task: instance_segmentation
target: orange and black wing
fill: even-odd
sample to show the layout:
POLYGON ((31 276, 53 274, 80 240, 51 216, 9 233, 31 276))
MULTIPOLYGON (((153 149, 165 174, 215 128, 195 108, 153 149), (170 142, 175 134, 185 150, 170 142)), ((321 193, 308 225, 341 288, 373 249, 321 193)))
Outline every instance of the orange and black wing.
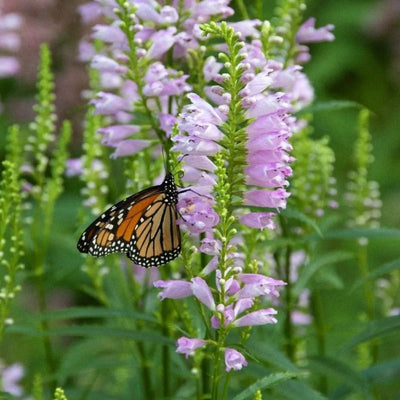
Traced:
POLYGON ((105 256, 111 253, 118 252, 125 253, 135 263, 146 267, 162 265, 174 259, 179 255, 181 248, 181 240, 179 228, 177 224, 177 212, 176 208, 177 198, 176 187, 172 175, 168 174, 161 185, 150 187, 112 206, 101 215, 84 231, 79 240, 77 247, 80 252, 87 253, 97 257, 105 256))

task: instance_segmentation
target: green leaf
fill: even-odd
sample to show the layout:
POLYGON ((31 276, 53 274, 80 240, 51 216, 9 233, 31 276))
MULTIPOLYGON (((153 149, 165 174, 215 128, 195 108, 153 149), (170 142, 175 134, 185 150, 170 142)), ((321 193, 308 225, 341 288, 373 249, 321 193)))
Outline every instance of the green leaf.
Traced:
POLYGON ((250 398, 256 391, 265 389, 274 385, 280 382, 288 380, 294 378, 299 375, 295 373, 275 373, 262 378, 258 380, 233 398, 232 400, 244 400, 250 398))
POLYGON ((264 366, 268 365, 270 367, 271 365, 276 369, 299 373, 301 372, 300 368, 294 364, 290 360, 285 354, 285 353, 276 347, 271 343, 263 343, 263 345, 259 347, 259 341, 252 342, 251 340, 241 351, 246 355, 246 358, 250 358, 259 364, 264 366))
POLYGON ((400 315, 396 315, 382 319, 371 322, 368 324, 365 330, 358 334, 348 341, 340 351, 343 352, 348 351, 348 349, 357 345, 361 343, 380 338, 387 335, 397 331, 400 332, 400 315))
POLYGON ((98 336, 103 337, 112 337, 122 339, 141 341, 153 342, 167 344, 172 344, 173 340, 165 337, 153 331, 139 331, 130 329, 114 328, 101 325, 92 324, 90 325, 72 325, 64 327, 52 329, 46 332, 42 332, 39 330, 35 330, 29 327, 17 326, 10 327, 9 332, 22 333, 37 336, 73 336, 94 337, 98 336))
POLYGON ((0 394, 0 400, 15 400, 15 397, 6 392, 1 391, 0 394))
POLYGON ((301 268, 301 272, 298 279, 293 287, 293 297, 297 298, 300 293, 307 285, 310 280, 318 270, 322 267, 344 261, 352 258, 353 256, 351 253, 338 251, 329 254, 320 256, 314 260, 309 263, 305 265, 301 268))
POLYGON ((310 106, 304 108, 297 113, 297 115, 302 115, 316 112, 321 111, 328 111, 346 109, 353 108, 360 109, 364 107, 357 102, 351 101, 332 100, 332 101, 319 102, 311 104, 310 106))
POLYGON ((368 381, 379 384, 391 382, 398 382, 400 374, 400 358, 392 361, 384 362, 372 366, 364 371, 363 370, 363 374, 368 381))
POLYGON ((284 217, 289 219, 293 219, 301 222, 308 226, 312 227, 315 232, 321 237, 323 236, 321 230, 313 219, 309 217, 305 214, 299 211, 292 208, 287 208, 286 210, 282 210, 280 214, 284 217))
POLYGON ((358 392, 363 393, 363 397, 365 400, 369 399, 373 400, 374 398, 371 393, 368 381, 358 372, 339 360, 326 357, 316 357, 310 359, 309 367, 311 371, 317 374, 326 374, 330 376, 335 376, 342 382, 346 384, 354 390, 358 392))
POLYGON ((326 400, 327 398, 320 393, 315 390, 311 388, 305 383, 299 380, 291 380, 278 385, 275 389, 275 392, 284 395, 285 399, 292 400, 304 400, 302 399, 311 400, 326 400))
POLYGON ((373 280, 381 276, 389 273, 395 270, 400 269, 400 259, 396 259, 396 260, 386 263, 380 267, 372 271, 363 278, 358 280, 352 287, 350 292, 354 291, 356 289, 362 285, 367 281, 369 280, 373 280))
POLYGON ((350 229, 340 230, 328 232, 324 232, 324 239, 357 239, 363 237, 367 238, 384 239, 400 239, 400 230, 387 228, 373 229, 366 228, 364 229, 359 228, 355 229, 350 229))
POLYGON ((157 323, 157 320, 153 317, 151 315, 133 311, 128 311, 120 309, 111 309, 99 307, 70 307, 72 308, 61 309, 47 312, 38 316, 41 319, 49 320, 66 319, 93 318, 119 318, 121 317, 129 319, 136 319, 145 320, 151 322, 157 323))

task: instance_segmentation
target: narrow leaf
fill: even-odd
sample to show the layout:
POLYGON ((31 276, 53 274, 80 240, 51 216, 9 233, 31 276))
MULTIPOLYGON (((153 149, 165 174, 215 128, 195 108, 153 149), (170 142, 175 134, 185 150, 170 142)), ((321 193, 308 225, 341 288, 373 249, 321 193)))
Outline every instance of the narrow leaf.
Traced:
POLYGON ((145 320, 156 323, 157 321, 155 318, 147 314, 132 311, 128 311, 120 309, 110 309, 98 307, 73 307, 71 308, 61 309, 47 312, 38 316, 41 319, 48 319, 52 320, 63 319, 95 318, 114 318, 119 317, 136 319, 145 320))
POLYGON ((369 341, 374 339, 381 338, 386 335, 397 331, 400 332, 400 315, 397 315, 374 321, 368 324, 365 330, 353 337, 340 351, 343 352, 348 351, 348 349, 357 345, 361 343, 369 341))
POLYGON ((326 357, 310 358, 310 362, 309 366, 311 370, 317 373, 326 373, 331 376, 335 376, 354 390, 363 393, 363 398, 366 400, 370 399, 373 400, 373 396, 372 396, 368 382, 360 373, 339 360, 326 357))
POLYGON ((244 400, 250 398, 256 391, 265 389, 272 386, 277 384, 277 383, 285 381, 293 378, 299 375, 298 374, 292 373, 275 373, 277 374, 272 374, 262 378, 258 380, 233 398, 232 400, 244 400))
MULTIPOLYGON (((283 395, 285 399, 292 400, 304 400, 302 399, 311 400, 327 400, 327 398, 320 393, 315 390, 311 388, 305 383, 299 380, 291 380, 278 385, 274 390, 275 392, 283 395)), ((276 396, 272 398, 275 400, 276 396)))
POLYGON ((368 275, 361 279, 356 282, 351 289, 351 291, 353 291, 369 280, 373 280, 383 275, 390 273, 390 272, 395 270, 400 269, 400 259, 396 259, 396 260, 386 263, 380 267, 370 272, 368 275))
POLYGON ((322 111, 340 110, 343 109, 355 108, 359 109, 362 108, 362 105, 356 102, 352 101, 332 100, 333 101, 318 102, 306 107, 298 112, 297 115, 302 115, 315 112, 322 111))
POLYGON ((308 226, 309 226, 321 237, 323 236, 321 230, 313 219, 309 217, 305 214, 297 210, 291 208, 287 208, 286 210, 281 211, 281 215, 286 218, 291 219, 293 219, 301 222, 308 226))
POLYGON ((298 279, 295 284, 293 288, 293 293, 296 298, 300 293, 307 285, 316 272, 322 267, 332 264, 344 261, 352 258, 352 254, 345 252, 337 251, 329 254, 320 256, 316 259, 305 265, 301 268, 301 272, 298 279))

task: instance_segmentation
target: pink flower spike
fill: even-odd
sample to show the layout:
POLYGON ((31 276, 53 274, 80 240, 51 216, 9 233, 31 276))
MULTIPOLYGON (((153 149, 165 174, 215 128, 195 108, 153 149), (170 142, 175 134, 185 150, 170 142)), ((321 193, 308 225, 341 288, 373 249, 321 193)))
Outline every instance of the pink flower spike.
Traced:
POLYGON ((198 348, 203 347, 206 343, 206 341, 201 339, 193 338, 195 339, 190 339, 186 337, 181 337, 176 341, 177 348, 176 352, 179 353, 185 354, 185 358, 188 358, 189 355, 193 355, 195 350, 198 348))
POLYGON ((197 299, 205 305, 211 310, 214 311, 215 309, 215 302, 210 289, 208 285, 205 280, 199 277, 196 277, 192 279, 192 286, 191 284, 193 294, 197 299))
POLYGON ((237 327, 250 326, 270 324, 273 324, 277 322, 277 319, 272 315, 278 314, 276 310, 272 308, 267 308, 269 309, 264 309, 255 311, 248 314, 234 321, 233 325, 237 327))
POLYGON ((190 296, 193 294, 190 282, 185 281, 181 280, 169 280, 165 281, 159 280, 153 283, 153 287, 164 289, 158 294, 158 298, 162 300, 166 298, 170 298, 174 299, 185 298, 190 296))
POLYGON ((247 362, 245 358, 241 353, 234 349, 230 348, 226 348, 225 351, 225 360, 226 370, 228 373, 231 369, 236 370, 241 370, 243 366, 247 366, 247 362))

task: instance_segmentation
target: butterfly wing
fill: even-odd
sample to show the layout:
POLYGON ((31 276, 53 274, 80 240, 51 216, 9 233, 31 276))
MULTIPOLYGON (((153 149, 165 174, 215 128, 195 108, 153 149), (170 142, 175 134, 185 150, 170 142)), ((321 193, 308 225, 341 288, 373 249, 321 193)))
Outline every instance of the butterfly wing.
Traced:
POLYGON ((177 217, 176 205, 177 199, 176 189, 172 175, 168 174, 161 185, 151 187, 127 198, 112 206, 101 215, 84 231, 79 240, 77 247, 80 252, 87 253, 97 257, 105 256, 111 253, 118 252, 125 253, 134 263, 148 267, 165 264, 178 256, 181 249, 180 245, 181 241, 179 228, 176 223, 177 217))

